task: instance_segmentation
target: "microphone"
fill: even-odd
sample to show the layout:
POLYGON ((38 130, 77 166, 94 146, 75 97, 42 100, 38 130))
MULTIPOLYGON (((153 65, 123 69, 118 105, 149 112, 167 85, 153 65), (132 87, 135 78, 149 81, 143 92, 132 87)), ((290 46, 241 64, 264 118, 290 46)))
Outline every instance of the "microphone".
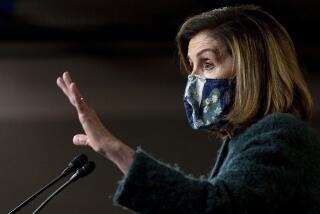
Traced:
POLYGON ((24 201, 15 208, 8 213, 11 214, 12 214, 16 212, 25 206, 43 192, 61 179, 66 176, 82 167, 87 161, 88 160, 87 156, 83 154, 79 154, 71 160, 66 168, 62 171, 60 175, 39 190, 24 201))
POLYGON ((85 176, 91 173, 95 168, 95 163, 91 161, 89 161, 82 167, 73 174, 69 179, 69 180, 62 185, 55 191, 41 204, 39 206, 33 213, 34 214, 38 213, 40 210, 44 208, 44 206, 60 192, 71 183, 74 182, 80 178, 85 176))
POLYGON ((80 154, 78 155, 70 161, 67 167, 66 167, 61 174, 65 174, 63 175, 66 176, 82 167, 88 160, 87 156, 83 154, 80 154))

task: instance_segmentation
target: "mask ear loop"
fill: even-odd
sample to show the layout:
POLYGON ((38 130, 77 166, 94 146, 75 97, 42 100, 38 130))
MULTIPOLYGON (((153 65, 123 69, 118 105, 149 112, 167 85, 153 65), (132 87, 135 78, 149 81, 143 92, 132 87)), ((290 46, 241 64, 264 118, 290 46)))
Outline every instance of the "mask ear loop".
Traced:
POLYGON ((224 129, 220 129, 220 132, 223 133, 224 132, 231 141, 232 135, 228 129, 226 128, 224 129))
POLYGON ((229 78, 229 83, 234 83, 235 85, 236 81, 236 76, 232 76, 234 77, 229 78))

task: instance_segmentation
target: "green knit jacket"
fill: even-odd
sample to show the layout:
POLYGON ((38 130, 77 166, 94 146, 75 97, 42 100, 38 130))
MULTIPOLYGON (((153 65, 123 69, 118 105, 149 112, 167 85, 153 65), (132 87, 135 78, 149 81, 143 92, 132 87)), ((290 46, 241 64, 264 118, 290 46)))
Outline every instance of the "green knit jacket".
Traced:
POLYGON ((207 178, 194 178, 183 174, 176 168, 157 160, 138 147, 136 151, 135 158, 126 176, 120 181, 114 197, 114 203, 140 213, 150 213, 177 214, 181 213, 190 214, 210 213, 215 214, 278 214, 296 213, 303 214, 320 213, 320 142, 315 132, 303 121, 296 119, 293 115, 284 113, 273 113, 245 128, 237 130, 231 140, 226 140, 221 147, 214 167, 207 178))

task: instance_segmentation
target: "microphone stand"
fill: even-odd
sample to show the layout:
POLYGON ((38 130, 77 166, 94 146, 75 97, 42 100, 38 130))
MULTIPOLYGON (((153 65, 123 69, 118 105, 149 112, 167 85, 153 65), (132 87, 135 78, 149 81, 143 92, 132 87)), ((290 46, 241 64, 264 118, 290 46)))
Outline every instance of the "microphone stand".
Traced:
POLYGON ((32 213, 34 214, 38 213, 42 208, 44 208, 45 205, 52 199, 60 192, 72 182, 73 180, 70 179, 61 186, 48 197, 45 201, 40 204, 40 206, 32 213))
POLYGON ((15 208, 8 213, 11 214, 15 213, 22 208, 26 206, 26 205, 40 194, 53 185, 57 182, 62 178, 65 176, 65 171, 62 173, 57 177, 49 183, 43 187, 38 191, 32 195, 28 198, 15 208))
POLYGON ((48 184, 43 187, 38 191, 32 195, 15 208, 8 213, 11 214, 15 213, 19 210, 25 206, 31 201, 34 199, 40 194, 53 185, 57 182, 64 177, 68 175, 72 172, 78 169, 84 165, 87 161, 87 156, 83 154, 79 154, 69 162, 68 167, 65 168, 60 175, 53 180, 48 184))
POLYGON ((80 178, 85 176, 89 174, 93 171, 95 167, 95 163, 91 161, 89 161, 82 167, 78 170, 70 177, 68 181, 67 181, 62 185, 55 191, 42 203, 41 203, 33 213, 34 214, 38 213, 41 209, 43 209, 46 204, 54 197, 71 183, 79 179, 80 178))

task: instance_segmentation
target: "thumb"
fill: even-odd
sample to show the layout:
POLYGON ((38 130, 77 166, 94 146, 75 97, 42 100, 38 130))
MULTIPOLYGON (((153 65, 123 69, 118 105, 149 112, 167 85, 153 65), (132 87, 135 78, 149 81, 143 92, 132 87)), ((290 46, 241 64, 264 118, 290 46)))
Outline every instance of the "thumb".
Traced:
POLYGON ((87 135, 83 134, 78 134, 74 136, 73 139, 73 143, 74 145, 87 146, 89 145, 88 139, 87 135))

